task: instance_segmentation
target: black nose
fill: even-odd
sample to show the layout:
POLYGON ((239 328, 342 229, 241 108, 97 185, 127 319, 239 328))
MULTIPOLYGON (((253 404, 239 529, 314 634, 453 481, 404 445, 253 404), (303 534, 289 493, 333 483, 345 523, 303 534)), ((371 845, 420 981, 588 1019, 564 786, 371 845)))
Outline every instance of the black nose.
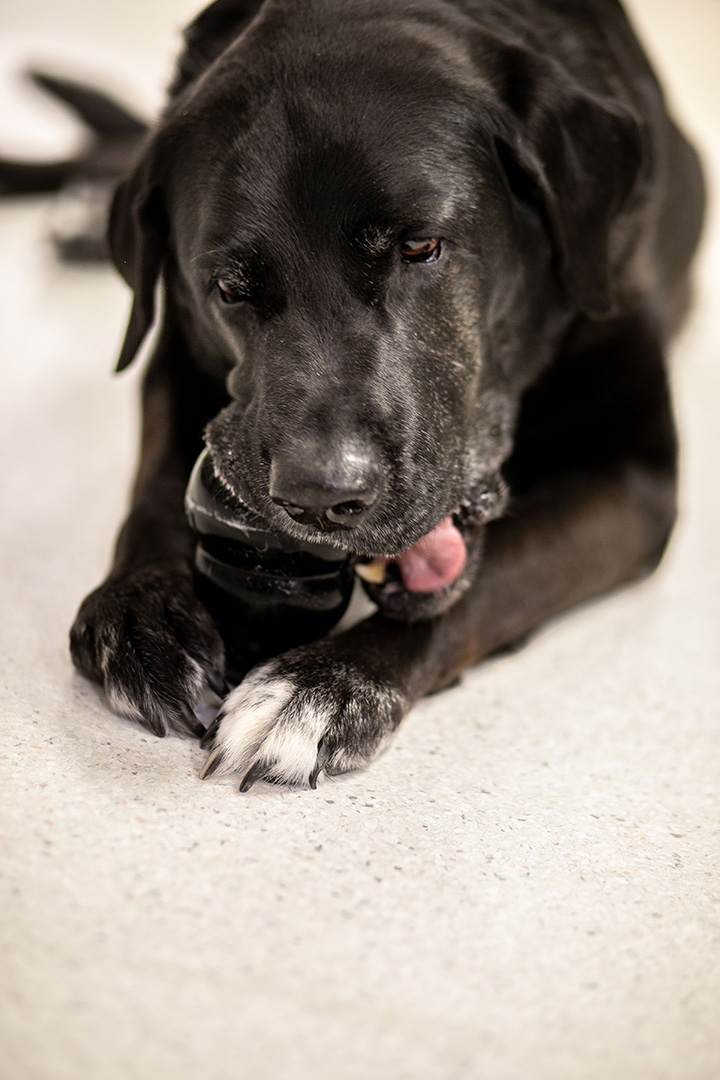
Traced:
POLYGON ((351 446, 343 447, 318 446, 279 451, 271 457, 269 496, 295 520, 324 531, 355 528, 365 519, 377 500, 381 489, 381 469, 371 452, 351 446))

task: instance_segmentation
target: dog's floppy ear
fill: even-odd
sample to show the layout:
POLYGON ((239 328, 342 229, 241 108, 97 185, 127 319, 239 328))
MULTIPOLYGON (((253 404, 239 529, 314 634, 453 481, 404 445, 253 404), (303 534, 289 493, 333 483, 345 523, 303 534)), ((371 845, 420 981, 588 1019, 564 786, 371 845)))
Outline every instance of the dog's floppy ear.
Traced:
POLYGON ((636 183, 642 162, 643 146, 639 121, 629 108, 615 100, 588 92, 554 63, 520 46, 505 46, 501 68, 501 95, 511 114, 498 147, 511 187, 518 184, 518 170, 531 182, 558 252, 561 276, 569 296, 586 313, 602 319, 613 311, 609 242, 612 223, 636 183))
POLYGON ((112 261, 133 292, 133 303, 116 371, 122 371, 132 362, 143 340, 153 324, 155 312, 155 291, 165 255, 167 239, 167 218, 154 164, 155 155, 152 143, 133 173, 119 186, 113 200, 110 213, 108 237, 112 261))
POLYGON ((264 0, 216 0, 202 10, 183 32, 184 48, 179 60, 174 79, 170 87, 170 97, 174 98, 199 77, 235 38, 247 27, 263 6, 264 0))

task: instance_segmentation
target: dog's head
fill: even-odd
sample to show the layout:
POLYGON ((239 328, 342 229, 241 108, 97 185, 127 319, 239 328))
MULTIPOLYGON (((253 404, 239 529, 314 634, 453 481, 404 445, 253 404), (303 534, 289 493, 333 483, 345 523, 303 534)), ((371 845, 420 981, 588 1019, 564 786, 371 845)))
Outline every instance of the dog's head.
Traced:
POLYGON ((637 126, 630 113, 575 86, 552 61, 484 29, 450 5, 418 2, 411 9, 386 3, 300 5, 268 0, 243 32, 174 100, 136 172, 119 190, 111 217, 111 248, 116 264, 134 290, 135 300, 119 367, 129 363, 153 321, 155 282, 165 273, 167 315, 179 326, 195 362, 226 379, 230 403, 207 427, 207 440, 216 470, 227 486, 282 532, 329 540, 358 555, 398 556, 403 581, 386 584, 387 600, 405 613, 428 614, 450 603, 468 580, 463 543, 475 527, 502 512, 506 497, 500 469, 511 448, 520 395, 549 361, 561 332, 579 309, 599 317, 612 307, 611 224, 634 183, 641 149, 637 126))

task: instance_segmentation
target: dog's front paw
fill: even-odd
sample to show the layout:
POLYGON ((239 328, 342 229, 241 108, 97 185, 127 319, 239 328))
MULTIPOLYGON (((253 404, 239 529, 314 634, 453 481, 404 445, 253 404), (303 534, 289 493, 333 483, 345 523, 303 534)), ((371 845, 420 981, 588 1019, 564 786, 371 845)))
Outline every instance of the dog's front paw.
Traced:
POLYGON ((334 657, 331 640, 293 650, 254 669, 226 699, 204 742, 215 741, 201 774, 204 779, 213 774, 238 777, 241 791, 246 791, 258 780, 315 788, 319 774, 336 775, 368 764, 385 748, 407 709, 407 704, 395 688, 377 682, 357 666, 334 657))
POLYGON ((198 737, 205 732, 194 710, 206 686, 220 695, 224 692, 224 652, 222 640, 210 616, 195 596, 190 570, 160 566, 144 568, 126 576, 109 581, 85 598, 69 635, 72 658, 79 671, 103 685, 111 706, 120 714, 138 721, 159 737, 165 735, 169 728, 198 737))

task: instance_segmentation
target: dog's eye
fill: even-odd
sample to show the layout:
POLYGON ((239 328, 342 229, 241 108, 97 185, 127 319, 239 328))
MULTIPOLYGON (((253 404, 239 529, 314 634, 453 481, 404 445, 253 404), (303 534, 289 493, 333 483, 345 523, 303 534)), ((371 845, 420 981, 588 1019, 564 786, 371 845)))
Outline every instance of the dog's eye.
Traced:
POLYGON ((239 288, 235 285, 223 279, 216 280, 216 288, 219 296, 222 302, 229 305, 238 304, 244 302, 247 298, 246 294, 239 288))
POLYGON ((417 263, 421 262, 423 263, 435 261, 440 257, 441 251, 441 241, 437 238, 431 238, 427 239, 412 239, 401 242, 399 247, 401 258, 406 262, 417 263))

